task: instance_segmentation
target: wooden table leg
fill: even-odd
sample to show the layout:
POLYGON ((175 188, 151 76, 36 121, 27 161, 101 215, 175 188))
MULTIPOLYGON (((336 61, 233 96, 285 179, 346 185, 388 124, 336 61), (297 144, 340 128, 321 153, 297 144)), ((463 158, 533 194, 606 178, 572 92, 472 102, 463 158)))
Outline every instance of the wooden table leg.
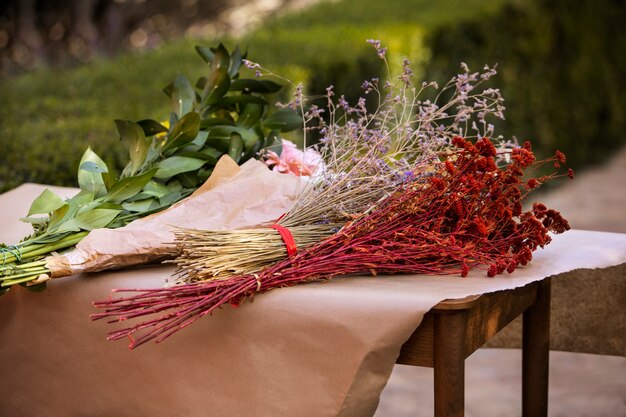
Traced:
POLYGON ((546 417, 548 408, 549 347, 550 327, 550 303, 551 293, 550 278, 539 283, 537 291, 537 298, 534 304, 523 313, 522 392, 522 417, 546 417))
POLYGON ((467 311, 461 311, 455 312, 436 314, 434 318, 434 347, 433 356, 434 378, 434 395, 435 417, 464 417, 464 389, 465 343, 467 320, 467 311))

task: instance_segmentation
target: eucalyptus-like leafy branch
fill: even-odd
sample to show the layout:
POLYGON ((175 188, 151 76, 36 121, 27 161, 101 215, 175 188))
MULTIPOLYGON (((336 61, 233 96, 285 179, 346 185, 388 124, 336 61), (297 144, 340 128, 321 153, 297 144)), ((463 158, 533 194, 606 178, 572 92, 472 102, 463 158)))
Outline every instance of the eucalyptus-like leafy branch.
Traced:
POLYGON ((231 55, 221 43, 217 48, 195 47, 209 68, 208 74, 193 84, 181 73, 164 90, 171 100, 172 110, 168 122, 147 119, 137 121, 115 120, 118 133, 129 152, 129 161, 118 177, 92 149, 87 149, 79 164, 77 178, 80 191, 73 198, 65 199, 47 189, 34 200, 24 221, 32 224, 35 232, 18 244, 0 246, 0 292, 16 284, 28 284, 32 289, 42 288, 45 282, 37 285, 47 270, 45 261, 33 261, 51 253, 74 246, 93 229, 121 227, 136 219, 162 210, 189 195, 207 179, 221 156, 226 154, 240 164, 258 155, 261 150, 273 144, 280 137, 280 132, 296 129, 302 125, 302 117, 291 109, 274 109, 267 100, 268 96, 280 90, 282 86, 272 81, 240 77, 239 73, 246 54, 235 48, 231 55))

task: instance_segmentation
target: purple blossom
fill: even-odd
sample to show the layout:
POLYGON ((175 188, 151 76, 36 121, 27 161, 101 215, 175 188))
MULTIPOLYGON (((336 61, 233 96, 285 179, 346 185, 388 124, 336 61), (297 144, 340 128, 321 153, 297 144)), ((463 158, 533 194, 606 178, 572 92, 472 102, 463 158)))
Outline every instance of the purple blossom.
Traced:
POLYGON ((242 62, 248 69, 259 69, 261 68, 259 64, 246 59, 243 59, 242 62))
POLYGON ((386 55, 387 48, 386 47, 382 47, 381 44, 380 40, 369 39, 368 38, 367 43, 371 44, 376 50, 377 55, 382 59, 385 59, 386 55))

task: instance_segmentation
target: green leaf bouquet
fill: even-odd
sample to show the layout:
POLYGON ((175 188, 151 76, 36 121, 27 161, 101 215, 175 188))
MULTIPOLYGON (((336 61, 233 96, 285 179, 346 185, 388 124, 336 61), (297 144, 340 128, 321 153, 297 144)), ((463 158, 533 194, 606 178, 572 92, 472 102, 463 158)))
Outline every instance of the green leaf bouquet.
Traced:
POLYGON ((39 279, 40 275, 46 273, 46 261, 40 259, 53 252, 73 247, 92 230, 98 228, 118 228, 136 219, 161 211, 188 196, 207 180, 220 157, 226 154, 240 164, 258 155, 261 150, 274 144, 280 136, 280 132, 294 129, 301 126, 301 118, 295 111, 288 109, 274 110, 268 101, 268 96, 280 90, 282 86, 272 81, 249 78, 241 78, 239 72, 246 56, 238 47, 231 54, 221 43, 217 48, 195 47, 209 68, 208 74, 193 84, 181 73, 163 90, 171 100, 172 111, 167 122, 148 119, 137 121, 115 120, 118 133, 129 152, 129 161, 120 174, 116 175, 96 153, 88 148, 80 161, 77 177, 80 190, 73 198, 64 199, 47 189, 34 200, 24 221, 32 224, 34 233, 15 245, 0 245, 0 291, 5 292, 14 285, 21 284, 35 290, 45 287, 45 280, 39 279))

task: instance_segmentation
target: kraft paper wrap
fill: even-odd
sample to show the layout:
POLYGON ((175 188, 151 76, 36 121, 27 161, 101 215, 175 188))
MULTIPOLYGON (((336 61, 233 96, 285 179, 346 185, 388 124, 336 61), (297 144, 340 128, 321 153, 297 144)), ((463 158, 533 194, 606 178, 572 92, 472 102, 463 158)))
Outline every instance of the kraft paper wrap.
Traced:
MULTIPOLYGON (((582 268, 601 268, 626 263, 626 235, 573 230, 555 237, 552 244, 536 252, 532 264, 511 274, 489 279, 478 271, 469 277, 403 276, 353 277, 274 290, 236 308, 226 307, 198 321, 161 344, 147 344, 134 351, 127 351, 125 342, 105 342, 105 336, 113 327, 103 322, 90 322, 91 300, 106 298, 112 288, 159 287, 174 269, 171 265, 86 274, 50 281, 46 291, 34 294, 18 287, 0 298, 0 388, 4 394, 0 406, 0 416, 144 416, 289 417, 372 416, 401 346, 419 325, 425 312, 441 300, 517 287, 547 277, 582 268)), ((30 230, 17 221, 44 187, 30 184, 0 196, 0 241, 16 241, 30 230)), ((568 273, 557 278, 566 281, 568 273)))
POLYGON ((95 229, 69 253, 49 258, 47 265, 52 272, 52 278, 56 278, 81 273, 115 269, 153 262, 173 257, 176 253, 176 247, 171 243, 175 240, 172 231, 174 227, 181 227, 205 229, 234 229, 244 227, 251 227, 270 222, 276 219, 290 208, 297 192, 303 185, 298 177, 271 172, 263 163, 251 159, 240 168, 230 157, 222 157, 216 166, 210 178, 190 196, 165 210, 135 221, 122 228, 116 229, 95 229))
POLYGON ((58 278, 68 276, 73 274, 72 267, 70 262, 67 257, 62 255, 52 256, 46 258, 46 268, 50 270, 50 278, 58 278))

